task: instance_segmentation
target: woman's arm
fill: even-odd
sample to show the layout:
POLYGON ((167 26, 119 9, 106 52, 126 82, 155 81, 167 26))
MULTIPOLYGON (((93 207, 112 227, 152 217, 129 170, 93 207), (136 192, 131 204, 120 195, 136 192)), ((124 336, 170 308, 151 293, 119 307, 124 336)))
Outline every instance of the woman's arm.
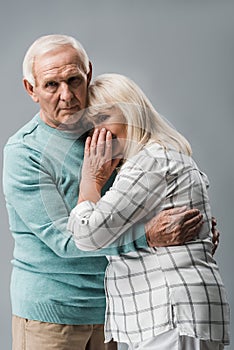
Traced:
MULTIPOLYGON (((165 175, 159 168, 158 164, 153 157, 147 157, 143 153, 133 158, 133 161, 127 161, 118 175, 111 189, 101 199, 101 190, 119 160, 112 161, 111 134, 103 130, 100 133, 96 131, 92 138, 88 138, 86 142, 83 168, 82 171, 82 179, 80 185, 80 195, 78 201, 78 205, 72 210, 68 224, 68 229, 74 233, 75 242, 80 249, 89 250, 94 250, 109 246, 119 238, 116 244, 123 244, 121 237, 122 233, 146 216, 151 213, 153 208, 163 209, 160 205, 164 201, 166 185, 165 175)), ((131 240, 138 238, 130 236, 131 240)))
MULTIPOLYGON (((118 235, 107 244, 109 246, 116 238, 116 245, 125 244, 129 241, 133 243, 134 237, 141 237, 144 232, 144 225, 145 227, 145 232, 148 245, 152 247, 159 246, 179 245, 191 240, 198 234, 202 224, 202 216, 197 209, 191 209, 187 210, 185 206, 181 208, 174 208, 167 210, 163 210, 150 220, 146 225, 141 224, 133 225, 125 234, 126 226, 123 227, 121 231, 124 235, 119 237, 120 231, 118 235)), ((88 138, 86 143, 84 163, 82 171, 82 177, 80 189, 80 194, 78 203, 88 200, 95 204, 100 198, 100 192, 102 187, 112 172, 119 160, 112 161, 111 136, 109 132, 105 137, 106 131, 102 130, 100 134, 96 131, 92 139, 88 138)), ((76 209, 74 209, 69 220, 68 227, 73 233, 76 229, 81 233, 84 227, 79 230, 79 224, 77 224, 81 218, 80 214, 75 215, 76 209)), ((92 244, 88 241, 85 246, 79 248, 87 250, 98 249, 105 245, 98 248, 96 242, 92 248, 92 244)), ((218 231, 212 225, 212 230, 215 242, 217 236, 216 234, 218 231)), ((87 217, 81 223, 83 225, 87 223, 87 217)), ((104 229, 104 236, 107 232, 106 226, 104 229)), ((100 234, 100 226, 99 229, 95 234, 100 234)), ((94 209, 88 208, 86 202, 86 210, 94 209)), ((80 239, 78 238, 78 243, 78 247, 80 243, 80 239)), ((89 216, 88 211, 84 215, 89 216)), ((92 235, 92 231, 90 231, 90 239, 92 235)), ((83 236, 82 242, 85 243, 83 236)), ((136 246, 133 250, 138 249, 136 246)), ((142 246, 142 239, 140 243, 142 246)))

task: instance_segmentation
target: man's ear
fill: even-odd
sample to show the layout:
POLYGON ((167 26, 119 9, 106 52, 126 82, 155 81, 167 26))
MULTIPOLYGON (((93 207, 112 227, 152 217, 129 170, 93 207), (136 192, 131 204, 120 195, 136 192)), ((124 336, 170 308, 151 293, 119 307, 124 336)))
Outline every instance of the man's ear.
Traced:
POLYGON ((89 60, 89 73, 87 75, 87 85, 89 85, 92 77, 92 64, 89 60))
POLYGON ((30 95, 34 102, 38 103, 39 101, 39 100, 34 90, 34 86, 30 83, 29 82, 28 80, 24 79, 23 78, 23 83, 26 90, 29 95, 30 95))

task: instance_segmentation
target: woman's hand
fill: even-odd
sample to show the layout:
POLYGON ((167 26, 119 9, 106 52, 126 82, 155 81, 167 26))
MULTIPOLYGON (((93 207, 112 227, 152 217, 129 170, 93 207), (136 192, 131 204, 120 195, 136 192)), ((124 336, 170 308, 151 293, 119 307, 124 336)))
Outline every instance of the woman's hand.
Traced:
POLYGON ((92 136, 87 137, 85 145, 84 160, 82 170, 82 178, 80 184, 80 190, 78 202, 79 203, 86 200, 89 200, 96 203, 100 199, 101 193, 102 188, 110 177, 112 173, 118 164, 121 159, 116 159, 112 160, 112 134, 103 127, 100 132, 97 128, 94 132, 92 136))

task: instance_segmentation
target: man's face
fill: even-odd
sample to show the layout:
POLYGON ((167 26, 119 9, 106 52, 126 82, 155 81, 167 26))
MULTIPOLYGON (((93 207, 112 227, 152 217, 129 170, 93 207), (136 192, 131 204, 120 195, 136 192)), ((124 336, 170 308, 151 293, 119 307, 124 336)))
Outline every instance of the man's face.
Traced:
POLYGON ((44 122, 53 127, 57 127, 62 124, 73 125, 71 124, 77 121, 77 115, 75 114, 86 107, 87 89, 90 78, 83 71, 80 59, 75 49, 69 46, 66 46, 41 55, 36 58, 34 64, 34 69, 35 85, 33 88, 27 81, 25 84, 26 88, 32 99, 40 105, 40 117, 44 122))

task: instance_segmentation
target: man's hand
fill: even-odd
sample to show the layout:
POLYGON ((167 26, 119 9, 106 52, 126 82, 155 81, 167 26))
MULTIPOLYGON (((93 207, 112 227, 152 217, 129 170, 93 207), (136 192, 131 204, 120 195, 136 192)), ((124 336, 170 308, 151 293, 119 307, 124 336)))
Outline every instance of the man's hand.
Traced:
POLYGON ((212 254, 213 256, 219 244, 219 241, 220 233, 217 229, 216 227, 217 223, 216 219, 213 216, 212 219, 212 232, 213 236, 212 240, 214 245, 212 250, 212 254))
POLYGON ((188 211, 186 207, 179 207, 181 208, 176 208, 165 210, 161 212, 156 216, 149 221, 145 226, 146 236, 149 247, 159 247, 166 246, 179 245, 183 244, 188 241, 192 240, 199 232, 203 223, 202 219, 202 215, 198 209, 189 209, 188 211))

